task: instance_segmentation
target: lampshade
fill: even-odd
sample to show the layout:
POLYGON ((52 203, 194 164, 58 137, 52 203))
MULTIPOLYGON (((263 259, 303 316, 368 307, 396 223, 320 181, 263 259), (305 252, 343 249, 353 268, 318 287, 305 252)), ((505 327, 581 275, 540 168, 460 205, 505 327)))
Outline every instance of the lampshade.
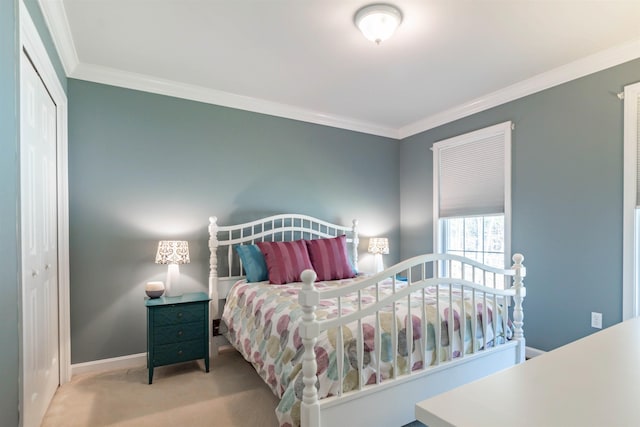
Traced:
POLYGON ((188 241, 174 241, 164 240, 159 242, 156 256, 155 263, 160 264, 185 264, 190 263, 188 241))
POLYGON ((389 254, 389 246, 387 238, 375 238, 369 238, 368 252, 374 254, 389 254))
POLYGON ((385 4, 373 4, 364 7, 358 10, 355 16, 355 24, 367 39, 379 44, 393 35, 395 31, 402 21, 402 15, 399 9, 393 6, 385 4))

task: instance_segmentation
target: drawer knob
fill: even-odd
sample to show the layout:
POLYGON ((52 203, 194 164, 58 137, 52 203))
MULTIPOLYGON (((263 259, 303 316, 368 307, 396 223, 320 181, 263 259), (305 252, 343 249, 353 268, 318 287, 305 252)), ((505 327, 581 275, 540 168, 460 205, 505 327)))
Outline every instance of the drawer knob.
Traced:
POLYGON ((183 317, 183 313, 181 312, 180 311, 177 315, 178 318, 182 318, 183 317))
POLYGON ((177 354, 180 356, 183 354, 183 350, 179 350, 177 354))
POLYGON ((179 330, 177 334, 180 338, 182 336, 184 332, 182 331, 184 330, 180 330, 180 332, 179 330))

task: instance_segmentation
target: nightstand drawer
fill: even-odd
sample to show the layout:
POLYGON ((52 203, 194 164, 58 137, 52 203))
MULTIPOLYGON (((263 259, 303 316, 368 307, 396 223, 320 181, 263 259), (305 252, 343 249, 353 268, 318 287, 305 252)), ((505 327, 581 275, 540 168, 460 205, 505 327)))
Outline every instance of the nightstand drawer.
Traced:
POLYGON ((158 366, 187 361, 205 357, 205 342, 201 339, 191 341, 176 343, 161 345, 156 346, 153 357, 153 365, 158 366))
POLYGON ((178 305, 164 306, 153 309, 155 326, 177 325, 178 324, 202 321, 205 319, 205 308, 203 304, 180 304, 178 305))
POLYGON ((178 325, 162 326, 155 328, 154 333, 154 345, 160 345, 179 342, 195 340, 201 340, 202 342, 205 333, 204 329, 206 325, 201 321, 196 322, 184 323, 178 325))

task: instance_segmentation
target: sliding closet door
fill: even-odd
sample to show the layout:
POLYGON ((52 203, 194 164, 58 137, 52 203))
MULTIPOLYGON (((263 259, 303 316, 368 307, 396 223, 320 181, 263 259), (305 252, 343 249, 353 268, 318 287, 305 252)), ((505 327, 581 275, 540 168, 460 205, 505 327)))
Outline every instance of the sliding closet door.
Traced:
POLYGON ((22 271, 23 397, 23 412, 21 416, 23 427, 39 426, 60 381, 58 294, 57 177, 56 106, 47 89, 27 55, 23 51, 21 62, 21 142, 20 146, 21 188, 22 271))

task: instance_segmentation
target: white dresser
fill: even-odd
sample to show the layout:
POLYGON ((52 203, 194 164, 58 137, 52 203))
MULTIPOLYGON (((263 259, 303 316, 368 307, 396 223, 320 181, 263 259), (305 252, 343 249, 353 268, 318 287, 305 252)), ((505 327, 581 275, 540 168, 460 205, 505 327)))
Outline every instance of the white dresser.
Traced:
POLYGON ((418 403, 415 410, 417 419, 429 427, 539 427, 640 426, 640 318, 635 318, 621 323, 513 367, 418 403))

